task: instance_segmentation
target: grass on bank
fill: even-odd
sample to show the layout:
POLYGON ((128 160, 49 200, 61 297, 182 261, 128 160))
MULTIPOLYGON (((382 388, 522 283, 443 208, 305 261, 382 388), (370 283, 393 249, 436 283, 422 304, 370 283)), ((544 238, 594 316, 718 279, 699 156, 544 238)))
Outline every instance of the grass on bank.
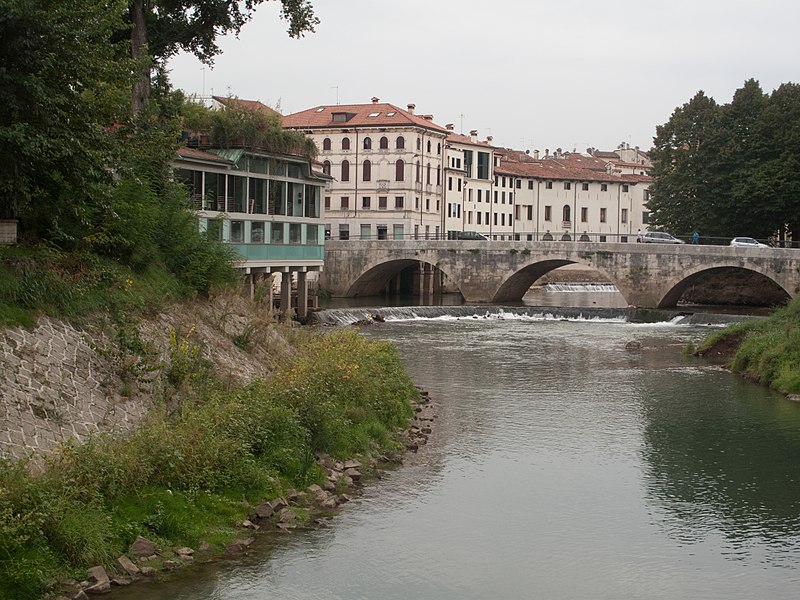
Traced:
POLYGON ((708 337, 698 348, 698 354, 702 354, 713 348, 731 342, 739 344, 730 362, 730 369, 748 378, 786 393, 800 394, 800 298, 795 298, 788 305, 777 310, 769 318, 759 321, 749 321, 731 326, 708 337))
POLYGON ((142 427, 125 439, 99 435, 84 445, 67 445, 51 456, 35 477, 26 462, 0 462, 0 598, 37 598, 55 582, 71 577, 83 579, 87 567, 97 563, 108 565, 140 534, 167 546, 197 545, 201 540, 221 544, 233 538, 250 504, 279 495, 284 490, 322 482, 322 473, 315 461, 315 453, 324 452, 339 457, 390 453, 401 449, 392 435, 412 417, 411 400, 418 394, 393 348, 387 343, 364 340, 356 331, 340 330, 328 335, 310 335, 299 344, 295 361, 266 381, 257 381, 233 392, 205 385, 202 397, 190 395, 175 415, 154 414, 142 427))

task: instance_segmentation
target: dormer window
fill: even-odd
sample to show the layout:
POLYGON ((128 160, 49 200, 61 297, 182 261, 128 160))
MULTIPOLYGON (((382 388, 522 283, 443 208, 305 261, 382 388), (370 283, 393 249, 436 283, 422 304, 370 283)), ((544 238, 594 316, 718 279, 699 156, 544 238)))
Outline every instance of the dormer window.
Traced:
POLYGON ((333 122, 345 122, 349 119, 347 117, 347 113, 333 113, 332 118, 333 122))
POLYGON ((375 112, 368 114, 368 117, 373 117, 371 118, 378 117, 381 113, 379 112, 375 112))

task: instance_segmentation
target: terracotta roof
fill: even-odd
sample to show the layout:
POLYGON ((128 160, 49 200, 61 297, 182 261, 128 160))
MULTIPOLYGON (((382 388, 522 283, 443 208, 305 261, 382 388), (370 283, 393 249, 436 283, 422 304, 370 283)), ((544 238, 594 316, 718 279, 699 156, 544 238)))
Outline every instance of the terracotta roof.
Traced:
POLYGON ((257 100, 246 100, 232 97, 212 96, 215 101, 227 108, 239 110, 245 112, 262 112, 268 115, 273 116, 281 117, 280 113, 257 100))
POLYGON ((615 152, 611 151, 599 151, 595 150, 593 154, 594 157, 600 158, 615 159, 620 159, 619 155, 615 152))
POLYGON ((358 127, 370 127, 417 126, 447 134, 448 130, 423 117, 409 112, 389 103, 370 103, 368 104, 333 105, 322 105, 288 115, 283 117, 283 124, 284 128, 307 129, 338 129, 358 127), (334 121, 332 116, 341 113, 347 115, 347 121, 334 121))
POLYGON ((539 179, 581 181, 638 183, 653 180, 648 175, 615 175, 607 173, 605 169, 605 163, 577 153, 572 153, 567 158, 551 158, 522 162, 502 160, 500 165, 494 169, 497 174, 539 179), (597 167, 598 163, 603 165, 602 169, 597 167))
POLYGON ((216 154, 192 148, 182 147, 177 150, 178 157, 190 160, 197 160, 207 162, 211 162, 228 165, 234 164, 231 161, 216 154))
POLYGON ((487 148, 494 149, 494 146, 490 145, 487 141, 473 140, 471 137, 460 134, 450 133, 445 140, 448 142, 469 145, 478 146, 487 148))

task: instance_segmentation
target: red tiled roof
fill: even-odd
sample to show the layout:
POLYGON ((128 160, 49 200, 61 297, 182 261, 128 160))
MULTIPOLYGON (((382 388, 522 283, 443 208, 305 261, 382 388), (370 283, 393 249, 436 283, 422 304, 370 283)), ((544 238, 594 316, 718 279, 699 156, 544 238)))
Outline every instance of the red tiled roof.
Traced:
POLYGON ((232 97, 212 96, 213 99, 220 104, 228 108, 239 110, 245 112, 262 112, 268 115, 273 116, 281 117, 280 113, 257 100, 246 100, 232 97))
POLYGON ((568 157, 551 158, 522 162, 503 160, 495 170, 496 174, 541 179, 568 180, 575 181, 618 182, 622 181, 633 184, 653 180, 648 175, 614 175, 606 172, 604 162, 576 153, 570 153, 568 157), (598 169, 598 164, 604 165, 598 169))
POLYGON ((307 129, 337 129, 357 127, 368 127, 417 126, 448 134, 448 130, 423 117, 409 112, 389 103, 371 103, 369 104, 334 105, 322 105, 288 115, 283 117, 283 124, 284 128, 307 129), (350 115, 346 121, 333 121, 333 113, 344 113, 350 115))
POLYGON ((492 149, 495 147, 491 145, 486 141, 474 140, 471 137, 460 134, 451 133, 447 136, 446 141, 448 142, 461 144, 478 146, 492 149))

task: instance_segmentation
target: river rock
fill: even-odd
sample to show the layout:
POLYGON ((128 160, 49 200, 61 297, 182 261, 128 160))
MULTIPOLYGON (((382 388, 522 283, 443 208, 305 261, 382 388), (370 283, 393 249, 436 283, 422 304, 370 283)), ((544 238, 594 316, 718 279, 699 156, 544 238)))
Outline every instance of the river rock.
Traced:
POLYGON ((116 559, 116 563, 121 570, 131 576, 135 576, 140 573, 140 569, 128 556, 122 555, 116 559))
POLYGON ((174 553, 183 558, 193 556, 194 552, 193 548, 186 547, 174 548, 174 553))
POLYGON ((255 516, 259 519, 267 519, 272 516, 275 510, 270 502, 265 502, 258 505, 254 508, 254 512, 255 516))
POLYGON ((146 566, 142 566, 140 569, 142 575, 147 577, 151 577, 156 575, 156 569, 152 567, 146 566))
POLYGON ((129 550, 130 554, 137 557, 141 557, 150 556, 158 553, 158 548, 155 543, 141 536, 137 536, 136 540, 134 541, 129 550))
POLYGON ((236 553, 241 552, 247 549, 255 540, 255 538, 249 537, 234 540, 227 548, 226 551, 229 553, 236 553))
POLYGON ((125 576, 119 575, 112 578, 110 582, 112 586, 122 587, 130 585, 133 581, 133 578, 129 576, 125 576))
POLYGON ((352 459, 346 461, 343 466, 345 470, 350 469, 359 469, 363 466, 359 461, 352 459))
POLYGON ((627 351, 639 351, 643 348, 642 342, 636 340, 632 340, 627 343, 625 347, 627 351))
POLYGON ((175 571, 180 567, 180 563, 176 561, 172 560, 165 560, 162 564, 162 568, 166 571, 175 571))

